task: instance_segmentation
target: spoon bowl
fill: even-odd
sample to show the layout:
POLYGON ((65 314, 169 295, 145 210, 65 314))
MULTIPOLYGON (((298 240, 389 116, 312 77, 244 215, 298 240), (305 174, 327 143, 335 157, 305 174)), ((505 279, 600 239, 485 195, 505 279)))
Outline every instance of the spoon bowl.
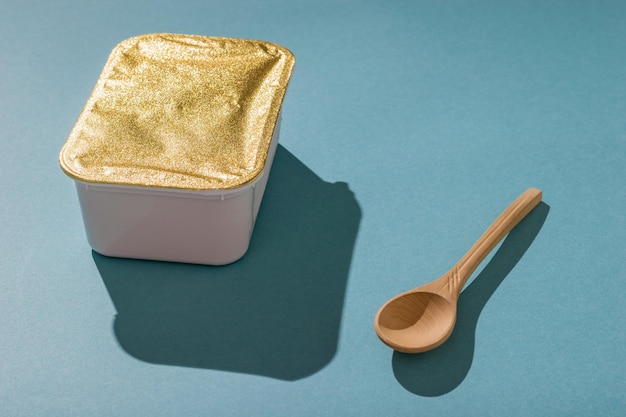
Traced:
POLYGON ((443 276, 427 284, 400 294, 386 302, 377 312, 374 322, 375 331, 382 341, 395 350, 406 353, 418 353, 434 349, 446 341, 452 332, 456 321, 457 301, 463 287, 473 272, 495 246, 533 209, 538 205, 542 197, 542 192, 535 188, 530 188, 521 195, 499 216, 465 255, 443 276))
POLYGON ((412 291, 400 295, 390 300, 379 311, 375 320, 378 325, 377 333, 383 342, 395 349, 408 353, 415 353, 427 351, 436 347, 448 338, 454 327, 456 316, 456 304, 436 293, 424 291, 412 291))

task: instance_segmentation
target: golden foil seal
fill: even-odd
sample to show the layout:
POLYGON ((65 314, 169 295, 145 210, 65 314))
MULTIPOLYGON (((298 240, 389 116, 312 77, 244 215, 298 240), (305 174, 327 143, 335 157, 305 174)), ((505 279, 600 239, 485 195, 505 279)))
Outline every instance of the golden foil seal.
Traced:
POLYGON ((199 190, 236 188, 255 179, 263 171, 269 147, 295 60, 291 52, 280 46, 267 42, 239 39, 170 34, 150 34, 127 39, 114 48, 84 108, 60 153, 60 164, 65 173, 80 181, 100 183, 199 190))

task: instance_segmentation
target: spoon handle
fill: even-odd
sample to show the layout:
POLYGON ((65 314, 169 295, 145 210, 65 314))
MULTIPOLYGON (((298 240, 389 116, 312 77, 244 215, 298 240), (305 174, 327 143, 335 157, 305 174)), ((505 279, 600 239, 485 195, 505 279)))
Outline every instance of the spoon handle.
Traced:
POLYGON ((483 260, 500 241, 528 214, 538 205, 542 198, 542 193, 539 189, 533 188, 529 188, 507 207, 452 269, 457 271, 457 277, 454 290, 457 297, 471 275, 483 260))

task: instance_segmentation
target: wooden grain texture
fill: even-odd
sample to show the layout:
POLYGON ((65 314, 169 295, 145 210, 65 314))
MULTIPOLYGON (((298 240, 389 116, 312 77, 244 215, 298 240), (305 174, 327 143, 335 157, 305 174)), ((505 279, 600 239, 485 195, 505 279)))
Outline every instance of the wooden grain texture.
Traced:
POLYGON ((434 281, 396 296, 383 305, 376 314, 374 325, 376 333, 384 343, 396 350, 407 353, 417 353, 430 350, 444 343, 452 332, 456 319, 457 301, 461 291, 469 278, 478 266, 502 239, 527 215, 538 205, 542 198, 542 192, 535 188, 530 188, 522 194, 505 209, 462 258, 445 274, 434 281))

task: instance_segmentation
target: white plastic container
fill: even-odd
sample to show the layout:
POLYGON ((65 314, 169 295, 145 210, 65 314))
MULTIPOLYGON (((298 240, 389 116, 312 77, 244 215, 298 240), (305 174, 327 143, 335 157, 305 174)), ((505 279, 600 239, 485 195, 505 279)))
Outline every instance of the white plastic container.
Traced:
POLYGON ((278 141, 279 129, 277 125, 264 171, 256 180, 236 189, 199 191, 84 183, 80 181, 75 182, 88 241, 91 247, 98 253, 109 256, 216 265, 232 263, 242 257, 247 250, 269 175, 278 141))
POLYGON ((60 166, 75 182, 89 244, 95 251, 108 256, 215 265, 233 263, 247 251, 276 150, 280 127, 280 108, 294 62, 292 54, 282 47, 264 42, 182 35, 157 34, 131 38, 116 47, 60 155, 60 166))

